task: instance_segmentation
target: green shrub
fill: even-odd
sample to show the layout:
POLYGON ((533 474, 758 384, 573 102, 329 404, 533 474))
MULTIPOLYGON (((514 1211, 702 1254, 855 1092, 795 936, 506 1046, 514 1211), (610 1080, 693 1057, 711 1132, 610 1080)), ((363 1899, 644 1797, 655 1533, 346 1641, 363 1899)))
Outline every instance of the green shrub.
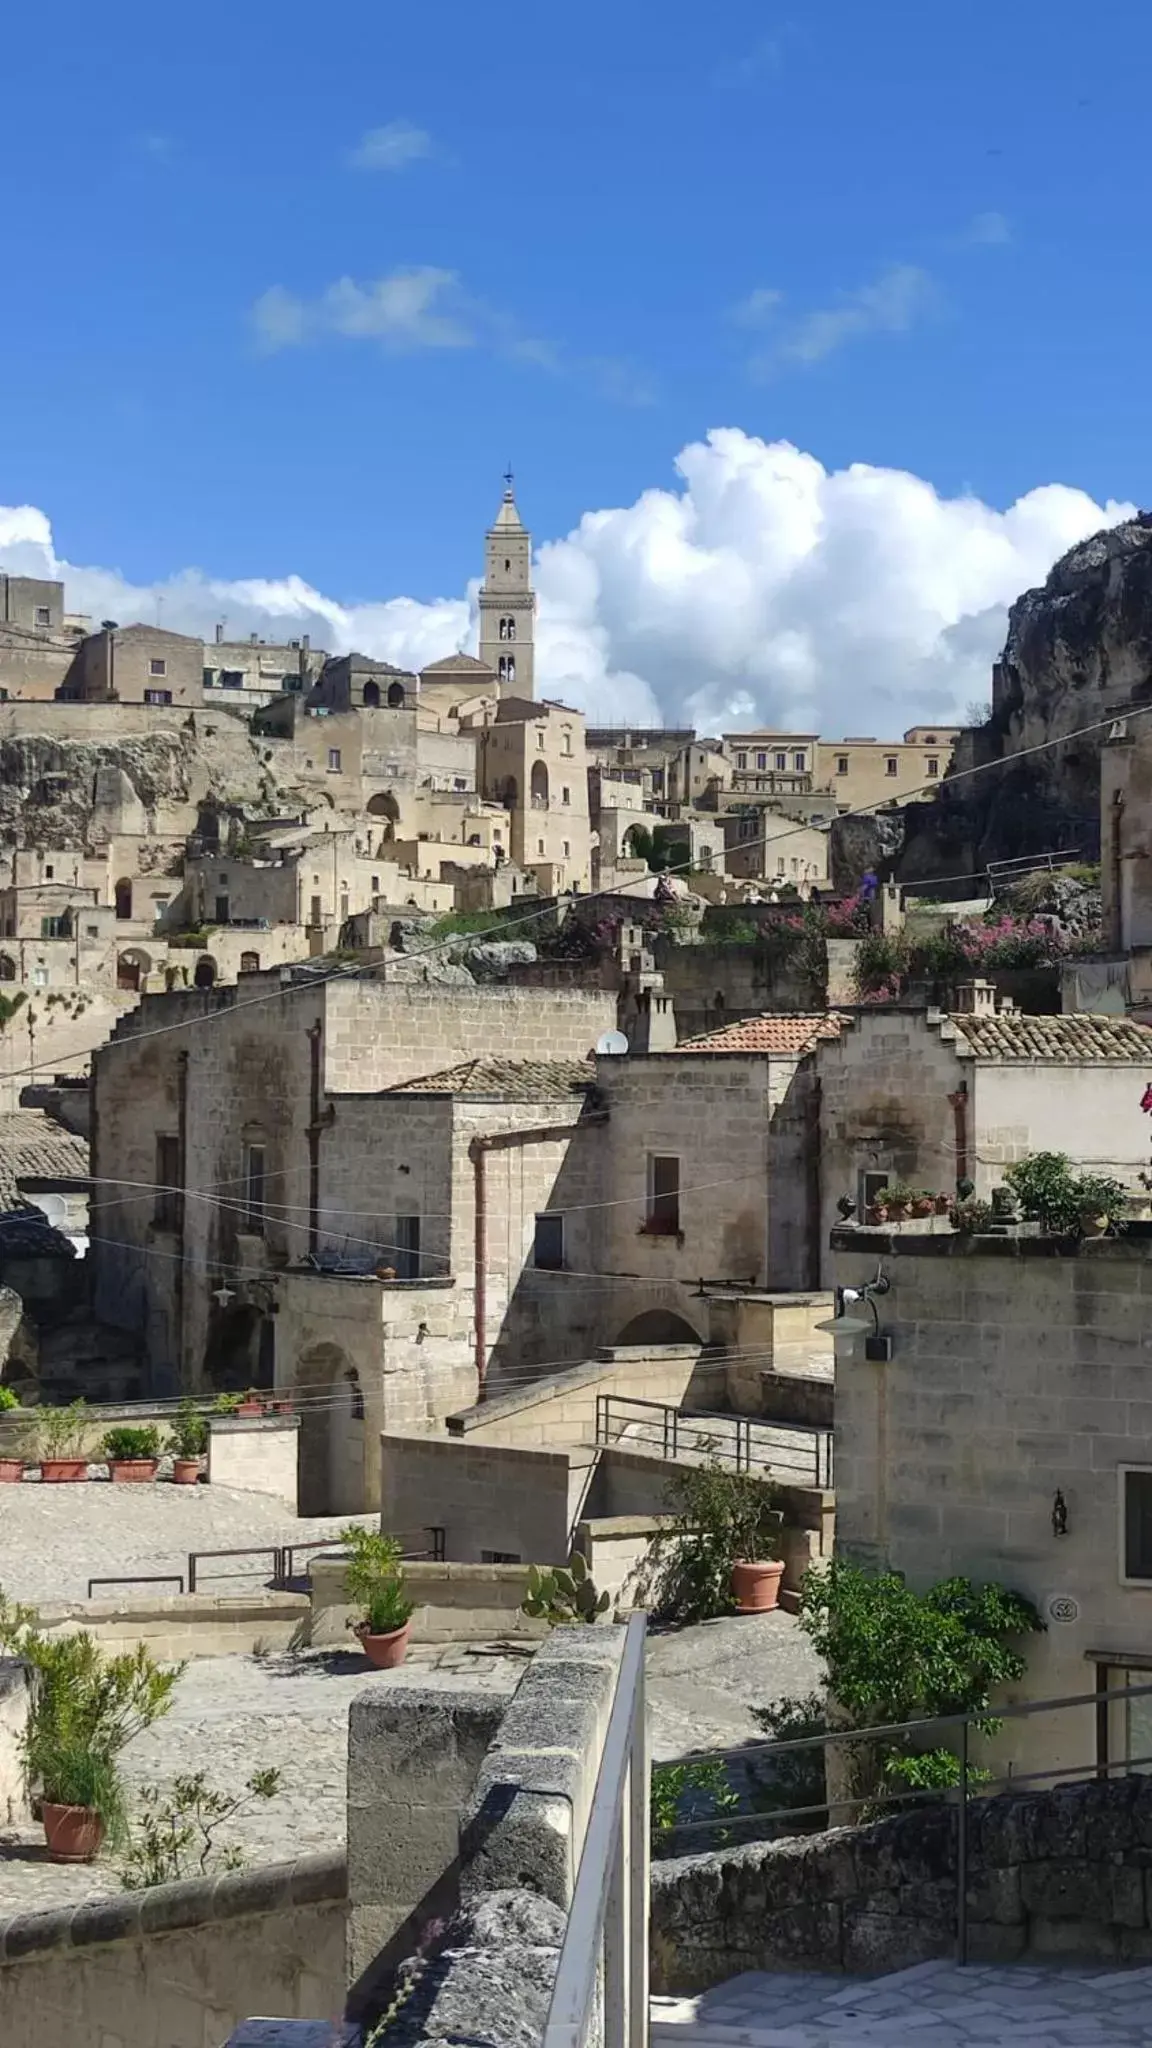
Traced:
MULTIPOLYGON (((650 1828, 652 1847, 655 1853, 678 1824, 688 1821, 707 1821, 733 1811, 740 1805, 739 1796, 732 1785, 725 1762, 719 1757, 653 1765, 651 1772, 650 1807, 650 1828)), ((727 1839, 727 1831, 721 1831, 721 1840, 727 1839)))
POLYGON ((659 1620, 684 1625, 733 1612, 732 1566, 739 1561, 761 1561, 777 1554, 782 1513, 774 1507, 774 1493, 769 1481, 714 1461, 682 1469, 671 1483, 667 1498, 675 1523, 654 1542, 647 1571, 648 1597, 659 1620))
POLYGON ((396 1538, 352 1524, 341 1530, 341 1540, 349 1554, 345 1569, 344 1587, 347 1598, 363 1608, 363 1620, 373 1634, 390 1633, 404 1626, 413 1613, 413 1603, 406 1592, 400 1545, 396 1538))
POLYGON ((120 1873, 123 1889, 132 1890, 241 1868, 246 1860, 239 1844, 216 1845, 215 1837, 220 1827, 259 1801, 271 1800, 281 1789, 281 1773, 275 1768, 264 1768, 251 1774, 242 1793, 229 1795, 210 1789, 204 1771, 176 1778, 167 1795, 155 1786, 142 1786, 140 1793, 141 1814, 120 1873))
POLYGON ((190 1400, 185 1400, 181 1405, 173 1422, 166 1448, 175 1458, 186 1459, 199 1458, 207 1451, 209 1428, 206 1416, 199 1412, 190 1400))
POLYGON ((1075 1173, 1068 1156, 1057 1152, 1039 1152, 1006 1168, 1005 1179, 1018 1197, 1024 1217, 1040 1221, 1045 1231, 1057 1235, 1078 1235, 1085 1215, 1105 1215, 1114 1223, 1128 1198, 1123 1183, 1107 1175, 1075 1173))
POLYGON ((0 1385, 0 1413, 9 1411, 22 1405, 16 1393, 8 1386, 0 1385))
POLYGON ((87 1405, 82 1398, 65 1407, 44 1407, 38 1411, 36 1421, 36 1442, 41 1456, 61 1459, 80 1456, 88 1421, 87 1405))
POLYGON ((101 1444, 108 1461, 131 1461, 150 1460, 157 1456, 159 1448, 159 1430, 154 1426, 133 1426, 121 1425, 106 1431, 101 1444))

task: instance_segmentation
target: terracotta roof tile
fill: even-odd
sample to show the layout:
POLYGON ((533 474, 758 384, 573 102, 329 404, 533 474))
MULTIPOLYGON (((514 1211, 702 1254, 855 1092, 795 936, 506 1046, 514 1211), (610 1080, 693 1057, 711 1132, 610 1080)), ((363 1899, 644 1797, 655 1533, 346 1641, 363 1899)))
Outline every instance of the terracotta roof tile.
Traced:
POLYGON ((596 1075, 590 1060, 565 1059, 549 1060, 511 1060, 490 1056, 474 1058, 457 1066, 405 1081, 389 1092, 402 1093, 473 1096, 518 1101, 566 1099, 595 1085, 596 1075))
POLYGON ((995 1063, 1006 1061, 1056 1063, 1076 1065, 1086 1062, 1123 1062, 1152 1068, 1152 1028, 1121 1017, 1085 1015, 1033 1016, 1014 1013, 985 1017, 951 1013, 948 1020, 977 1059, 995 1063))
POLYGON ((682 1041, 674 1050, 683 1053, 746 1053, 798 1055, 810 1050, 819 1039, 839 1036, 840 1018, 834 1014, 768 1014, 731 1024, 694 1038, 682 1041))
POLYGON ((86 1140, 67 1130, 45 1111, 34 1108, 22 1108, 0 1115, 0 1211, 16 1210, 25 1205, 17 1184, 23 1178, 82 1180, 89 1176, 89 1147, 86 1140))

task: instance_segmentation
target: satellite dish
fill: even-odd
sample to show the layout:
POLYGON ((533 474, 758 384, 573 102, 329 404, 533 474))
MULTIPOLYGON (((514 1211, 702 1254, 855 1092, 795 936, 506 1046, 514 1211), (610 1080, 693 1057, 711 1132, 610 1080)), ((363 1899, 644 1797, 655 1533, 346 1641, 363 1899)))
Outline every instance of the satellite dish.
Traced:
POLYGON ((627 1037, 621 1031, 613 1029, 603 1033, 596 1043, 595 1051, 598 1056, 619 1056, 629 1053, 629 1043, 627 1037))

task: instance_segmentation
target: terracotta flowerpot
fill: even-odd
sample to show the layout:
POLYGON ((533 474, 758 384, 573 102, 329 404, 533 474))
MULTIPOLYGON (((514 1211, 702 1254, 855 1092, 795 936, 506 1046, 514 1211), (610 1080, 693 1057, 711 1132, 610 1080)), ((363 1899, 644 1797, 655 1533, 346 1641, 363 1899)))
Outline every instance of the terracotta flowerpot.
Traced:
POLYGON ((893 1203, 888 1206, 888 1220, 894 1222, 901 1222, 908 1219, 910 1212, 909 1205, 905 1203, 893 1203))
POLYGON ((777 1608, 784 1565, 782 1560, 738 1561, 732 1566, 732 1588, 738 1612, 748 1614, 769 1612, 777 1608))
POLYGON ((88 1470, 87 1460, 80 1458, 49 1458, 40 1459, 41 1483, 78 1483, 86 1481, 88 1470))
POLYGON ((259 1418, 263 1412, 262 1405, 257 1401, 246 1401, 240 1403, 235 1412, 238 1417, 245 1418, 259 1418))
POLYGON ((201 1467, 200 1458, 178 1458, 173 1459, 172 1480, 175 1485, 194 1485, 198 1483, 201 1467))
POLYGON ((410 1619, 399 1629, 384 1633, 372 1633, 366 1623, 361 1623, 354 1631, 370 1663, 377 1669, 393 1669, 403 1664, 407 1652, 411 1629, 410 1619))
POLYGON ((113 1483, 149 1483, 154 1481, 159 1461, 154 1458, 146 1458, 109 1461, 110 1476, 113 1483))
POLYGON ((105 1832, 103 1819, 95 1809, 41 1802, 40 1810, 50 1861, 60 1863, 92 1862, 99 1852, 105 1832))
POLYGON ((0 1456, 0 1483, 19 1483, 23 1480, 24 1461, 19 1458, 0 1456))
POLYGON ((935 1214, 943 1216, 948 1215, 952 1206, 951 1198, 943 1193, 935 1197, 934 1206, 935 1214))
POLYGON ((933 1198, 919 1198, 912 1205, 912 1214, 914 1218, 919 1219, 927 1218, 933 1214, 935 1204, 933 1198))
POLYGON ((866 1213, 866 1217, 869 1224, 876 1225, 883 1225, 888 1219, 888 1211, 886 1206, 881 1204, 871 1204, 866 1213))

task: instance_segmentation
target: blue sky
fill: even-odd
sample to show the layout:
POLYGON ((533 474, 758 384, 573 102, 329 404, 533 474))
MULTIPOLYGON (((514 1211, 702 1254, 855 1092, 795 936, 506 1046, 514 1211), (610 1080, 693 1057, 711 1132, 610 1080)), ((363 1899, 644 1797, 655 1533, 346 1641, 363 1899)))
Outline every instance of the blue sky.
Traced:
POLYGON ((728 0, 720 7, 590 0, 578 10, 444 0, 418 7, 201 2, 193 13, 118 0, 99 10, 62 0, 49 23, 21 9, 6 25, 0 179, 6 198, 0 286, 0 503, 42 507, 68 560, 112 564, 143 586, 193 564, 214 578, 301 576, 341 600, 458 597, 473 571, 506 460, 514 461, 523 509, 538 538, 565 535, 590 508, 632 505, 646 489, 676 489, 676 454, 717 426, 796 444, 832 472, 858 461, 915 473, 946 497, 969 490, 994 508, 1055 480, 1105 501, 1139 500, 1150 449, 1141 371, 1152 296, 1143 243, 1151 175, 1145 139, 1152 15, 1134 0, 1089 17, 1069 0, 967 0, 963 9, 907 0, 728 0))

